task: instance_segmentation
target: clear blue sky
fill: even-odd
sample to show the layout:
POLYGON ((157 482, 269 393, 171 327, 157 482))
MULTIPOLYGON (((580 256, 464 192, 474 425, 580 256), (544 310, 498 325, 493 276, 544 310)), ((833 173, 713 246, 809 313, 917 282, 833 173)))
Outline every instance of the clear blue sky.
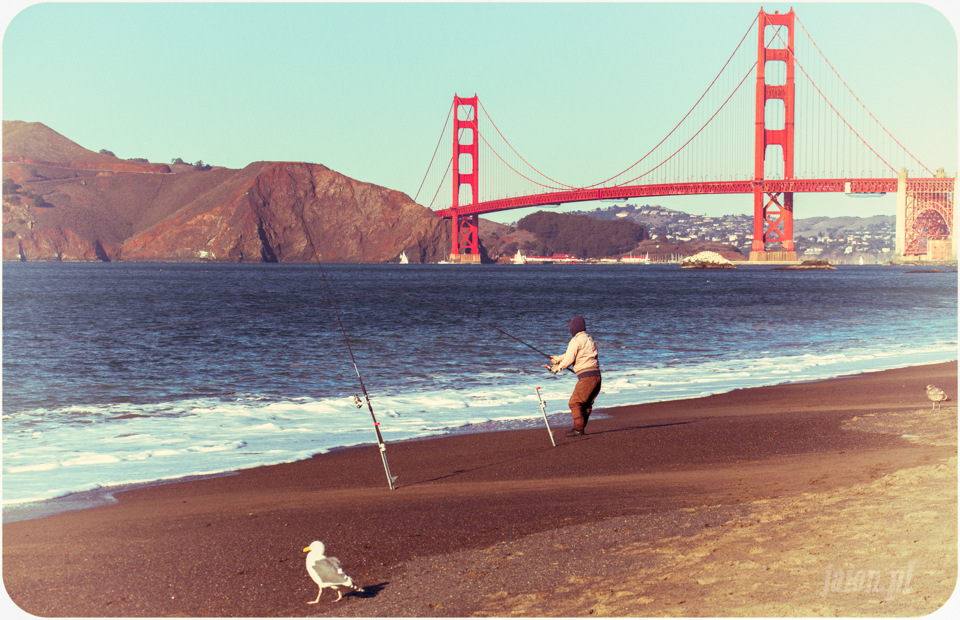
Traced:
MULTIPOLYGON (((2 50, 2 119, 41 122, 86 148, 166 163, 175 157, 238 169, 259 159, 318 162, 348 176, 414 194, 423 176, 454 95, 480 95, 485 107, 523 155, 547 174, 582 166, 589 181, 634 163, 649 145, 623 135, 624 117, 680 117, 700 95, 757 14, 761 3, 259 3, 79 3, 33 4, 16 0, 1 8, 6 25, 2 50)), ((937 0, 932 5, 897 3, 762 3, 768 12, 794 10, 835 67, 878 118, 927 165, 957 173, 957 65, 956 10, 937 0)), ((894 200, 798 195, 795 216, 893 214, 894 200)), ((632 200, 708 215, 752 212, 752 198, 698 196, 632 200)), ((513 222, 527 211, 498 213, 490 219, 513 222)), ((586 202, 563 210, 595 207, 586 202)), ((448 158, 448 139, 440 152, 448 158)))

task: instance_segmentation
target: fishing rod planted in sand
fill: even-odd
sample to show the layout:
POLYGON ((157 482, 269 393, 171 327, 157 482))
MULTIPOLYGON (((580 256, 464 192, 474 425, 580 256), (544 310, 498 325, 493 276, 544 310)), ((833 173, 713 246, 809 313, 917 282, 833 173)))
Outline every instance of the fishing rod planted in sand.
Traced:
POLYGON ((545 410, 545 403, 541 396, 540 390, 541 388, 537 386, 536 391, 540 406, 548 433, 553 447, 556 447, 556 445, 550 425, 545 410))
MULTIPOLYGON (((379 449, 390 490, 395 490, 394 482, 398 477, 391 475, 386 454, 386 446, 379 428, 380 425, 375 416, 371 401, 365 386, 340 317, 338 309, 330 287, 321 264, 319 253, 308 228, 301 207, 300 218, 304 232, 313 251, 332 305, 347 349, 354 367, 365 400, 372 419, 379 449)), ((355 403, 359 409, 363 404, 360 400, 359 395, 354 395, 355 403)))

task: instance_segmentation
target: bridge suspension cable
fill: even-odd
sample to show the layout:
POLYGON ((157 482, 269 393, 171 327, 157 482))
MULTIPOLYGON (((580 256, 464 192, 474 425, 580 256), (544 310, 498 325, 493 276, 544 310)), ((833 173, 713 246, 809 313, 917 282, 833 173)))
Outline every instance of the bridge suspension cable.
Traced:
POLYGON ((796 65, 807 79, 809 80, 811 85, 822 98, 825 103, 835 112, 838 118, 861 142, 865 146, 876 155, 878 159, 892 171, 896 172, 895 167, 890 164, 871 146, 839 111, 818 85, 807 72, 800 61, 790 49, 790 53, 794 58, 796 65))
POLYGON ((746 73, 739 83, 736 89, 728 96, 723 105, 712 114, 704 125, 703 125, 687 140, 670 155, 661 162, 652 168, 631 179, 615 185, 616 186, 622 186, 631 184, 650 174, 669 162, 692 142, 713 121, 723 108, 726 103, 730 101, 749 76, 753 69, 752 67, 750 72, 746 73))
MULTIPOLYGON (((697 101, 666 136, 635 163, 618 173, 604 180, 594 184, 585 186, 585 189, 604 186, 609 182, 625 174, 640 164, 675 133, 701 103, 723 74, 732 61, 757 22, 755 17, 735 49, 697 101)), ((628 184, 648 174, 644 173, 627 181, 613 184, 617 186, 628 184)), ((720 109, 709 118, 715 118, 720 109)), ((752 71, 756 64, 755 62, 748 71, 752 71)), ((685 141, 684 146, 690 142, 692 139, 685 141)), ((725 101, 724 105, 730 100, 729 96, 725 101)), ((651 170, 655 169, 667 161, 663 162, 651 170)), ((674 156, 682 147, 674 152, 674 156)), ((737 86, 738 90, 743 80, 737 86)), ((703 127, 697 131, 698 135, 703 127)))
MULTIPOLYGON (((917 158, 891 134, 887 128, 882 124, 859 98, 849 86, 822 51, 805 27, 799 17, 795 17, 797 22, 810 42, 822 58, 825 63, 862 108, 887 136, 891 139, 914 161, 930 174, 933 175, 932 171, 917 158)), ((810 78, 797 60, 798 65, 807 77, 810 78)), ((895 173, 897 172, 895 168, 891 167, 895 173)), ((870 145, 864 141, 864 144, 870 145)), ((878 157, 882 158, 878 153, 878 157)))
POLYGON ((637 161, 618 173, 599 182, 583 185, 578 185, 561 182, 540 171, 517 151, 496 125, 489 113, 481 102, 480 106, 499 137, 514 154, 535 173, 550 182, 550 184, 536 180, 513 165, 488 141, 485 133, 481 130, 478 135, 493 155, 517 175, 539 187, 548 190, 558 190, 571 189, 580 190, 604 187, 616 187, 629 184, 663 167, 703 132, 706 126, 716 119, 723 107, 729 103, 732 97, 740 88, 757 63, 752 62, 731 92, 713 112, 707 112, 708 116, 705 122, 694 130, 690 136, 664 158, 649 169, 628 179, 610 183, 625 175, 645 161, 671 138, 698 109, 702 109, 705 99, 731 65, 756 22, 756 17, 746 31, 734 50, 711 82, 692 107, 666 135, 662 140, 637 161))
MULTIPOLYGON (((423 179, 414 197, 414 202, 418 199, 432 167, 435 159, 445 135, 447 127, 449 123, 451 115, 453 111, 453 105, 452 102, 446 119, 437 145, 429 163, 423 179)), ((436 198, 436 194, 439 193, 439 187, 434 196, 434 200, 431 201, 431 206, 436 198)))
POLYGON ((787 27, 754 18, 734 49, 693 105, 667 133, 636 162, 599 182, 584 184, 559 180, 535 167, 507 138, 478 97, 466 105, 450 106, 443 130, 415 199, 424 193, 439 175, 430 208, 434 208, 441 190, 449 181, 456 156, 460 172, 478 166, 477 199, 460 194, 458 204, 487 203, 541 196, 530 205, 569 200, 571 193, 578 193, 576 200, 589 200, 588 195, 647 195, 647 188, 694 183, 734 182, 738 186, 716 191, 743 191, 743 183, 751 183, 757 174, 755 157, 763 157, 761 178, 769 181, 787 178, 782 143, 756 145, 757 126, 761 120, 768 135, 787 126, 784 98, 769 95, 770 89, 796 89, 791 105, 791 179, 810 181, 896 176, 900 162, 913 162, 932 176, 931 170, 908 151, 860 100, 800 22, 804 37, 795 37, 793 47, 783 39, 787 27), (477 147, 472 154, 457 150, 466 135, 462 129, 454 144, 454 153, 442 171, 437 157, 453 113, 458 123, 471 122, 476 128, 477 147), (791 65, 799 69, 794 77, 780 51, 776 60, 768 56, 761 74, 757 56, 744 44, 757 26, 762 49, 786 49, 791 65), (755 96, 752 88, 742 88, 751 75, 764 76, 755 96), (766 98, 759 99, 762 87, 768 89, 766 98))
POLYGON ((501 132, 479 99, 477 100, 484 114, 497 133, 504 142, 517 156, 522 161, 535 171, 546 179, 554 183, 554 186, 549 186, 538 182, 528 177, 509 164, 487 141, 484 135, 480 132, 480 137, 484 142, 499 159, 518 174, 524 178, 545 188, 552 189, 559 189, 563 188, 574 189, 575 186, 565 184, 555 180, 540 171, 526 160, 512 145, 501 132))

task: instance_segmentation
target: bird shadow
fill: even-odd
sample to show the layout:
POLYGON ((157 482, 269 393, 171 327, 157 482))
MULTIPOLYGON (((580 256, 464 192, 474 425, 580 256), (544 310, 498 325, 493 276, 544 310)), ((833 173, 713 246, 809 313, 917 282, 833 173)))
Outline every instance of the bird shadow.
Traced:
POLYGON ((345 595, 346 598, 348 596, 365 599, 375 598, 381 591, 385 589, 389 582, 383 582, 378 584, 363 587, 363 591, 354 591, 345 595))

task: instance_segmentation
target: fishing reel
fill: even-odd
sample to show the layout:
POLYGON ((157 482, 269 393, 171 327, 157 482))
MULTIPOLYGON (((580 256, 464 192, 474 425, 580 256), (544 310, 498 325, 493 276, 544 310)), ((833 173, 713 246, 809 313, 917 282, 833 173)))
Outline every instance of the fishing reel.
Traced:
POLYGON ((356 406, 358 409, 362 408, 363 404, 361 399, 360 398, 356 393, 353 398, 356 406))

